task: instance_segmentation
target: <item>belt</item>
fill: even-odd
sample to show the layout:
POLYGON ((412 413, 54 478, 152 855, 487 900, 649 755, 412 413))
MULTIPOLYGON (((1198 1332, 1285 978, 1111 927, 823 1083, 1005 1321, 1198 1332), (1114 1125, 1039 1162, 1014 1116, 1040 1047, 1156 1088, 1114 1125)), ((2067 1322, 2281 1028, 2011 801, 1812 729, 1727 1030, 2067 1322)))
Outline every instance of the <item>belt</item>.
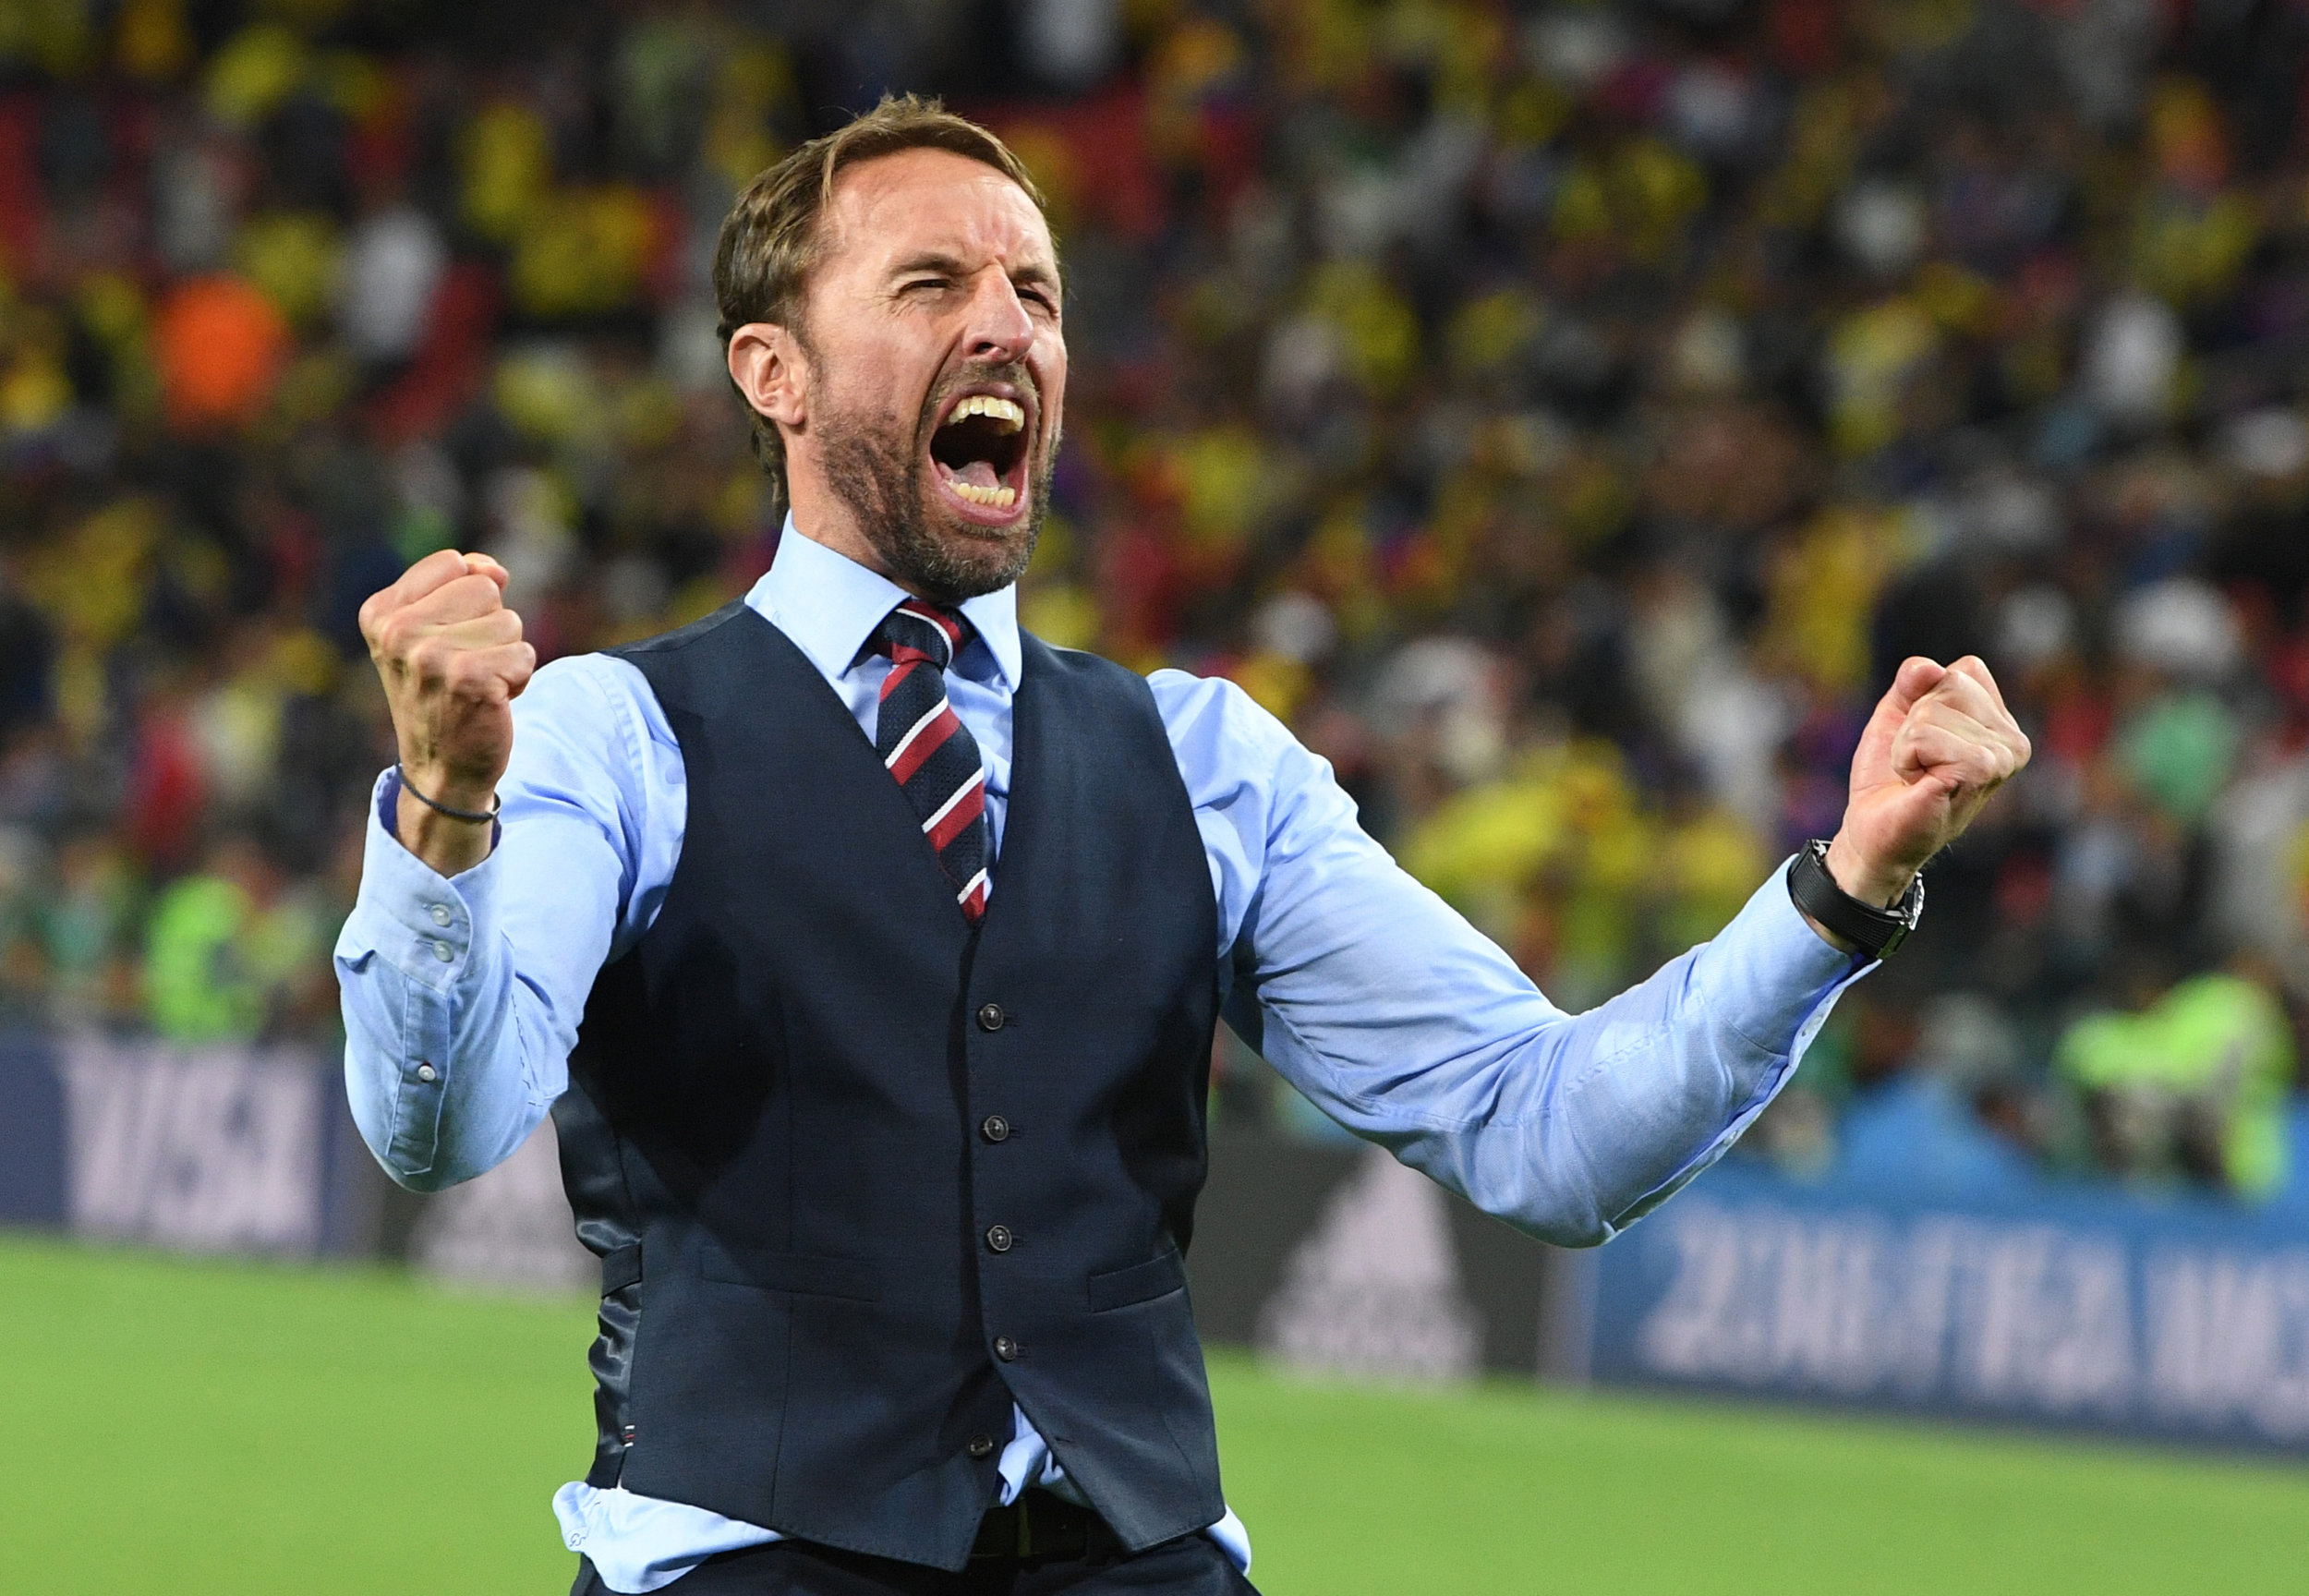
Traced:
POLYGON ((971 1554, 973 1561, 1001 1558, 1023 1560, 1109 1560, 1122 1557, 1126 1549, 1117 1534, 1094 1509, 1070 1504, 1049 1493, 1029 1489, 1012 1505, 990 1507, 983 1518, 971 1554))

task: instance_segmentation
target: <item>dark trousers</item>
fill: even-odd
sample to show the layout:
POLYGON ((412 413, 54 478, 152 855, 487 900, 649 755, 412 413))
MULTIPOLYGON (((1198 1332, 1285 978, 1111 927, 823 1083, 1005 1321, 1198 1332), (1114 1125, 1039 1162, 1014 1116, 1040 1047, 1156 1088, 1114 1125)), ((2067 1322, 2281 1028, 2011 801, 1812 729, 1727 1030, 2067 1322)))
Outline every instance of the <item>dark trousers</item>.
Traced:
MULTIPOLYGON (((666 1588, 661 1596, 1258 1596, 1253 1587, 1208 1537, 1195 1533, 1123 1558, 977 1559, 958 1574, 794 1542, 782 1542, 712 1558, 666 1588)), ((614 1596, 584 1560, 571 1596, 614 1596)))

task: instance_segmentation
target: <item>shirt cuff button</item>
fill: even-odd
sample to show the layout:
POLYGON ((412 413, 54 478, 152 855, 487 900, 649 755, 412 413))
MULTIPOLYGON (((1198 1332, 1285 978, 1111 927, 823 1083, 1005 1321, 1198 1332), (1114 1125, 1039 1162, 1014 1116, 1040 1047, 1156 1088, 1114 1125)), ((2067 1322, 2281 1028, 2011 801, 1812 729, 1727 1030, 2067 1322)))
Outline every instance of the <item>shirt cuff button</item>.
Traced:
POLYGON ((432 950, 437 960, 444 963, 452 961, 454 956, 454 951, 450 943, 445 940, 435 940, 432 944, 432 950))

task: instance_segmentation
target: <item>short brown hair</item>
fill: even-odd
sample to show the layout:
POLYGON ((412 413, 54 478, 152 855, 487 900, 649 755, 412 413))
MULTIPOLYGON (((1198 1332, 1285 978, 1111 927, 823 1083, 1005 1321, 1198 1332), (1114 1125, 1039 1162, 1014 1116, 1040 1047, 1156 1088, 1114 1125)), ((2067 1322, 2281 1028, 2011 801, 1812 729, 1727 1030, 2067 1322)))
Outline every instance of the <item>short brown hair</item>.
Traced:
MULTIPOLYGON (((876 107, 837 130, 804 143, 751 182, 739 197, 719 230, 713 272, 720 339, 725 349, 738 328, 759 321, 784 326, 808 347, 800 319, 807 280, 820 240, 819 220, 843 168, 913 149, 939 149, 983 163, 1013 181, 1046 213, 1045 200, 1018 157, 990 130, 945 110, 940 101, 910 95, 886 96, 876 107)), ((788 496, 783 441, 775 425, 748 404, 754 453, 771 480, 775 508, 784 508, 788 496)))

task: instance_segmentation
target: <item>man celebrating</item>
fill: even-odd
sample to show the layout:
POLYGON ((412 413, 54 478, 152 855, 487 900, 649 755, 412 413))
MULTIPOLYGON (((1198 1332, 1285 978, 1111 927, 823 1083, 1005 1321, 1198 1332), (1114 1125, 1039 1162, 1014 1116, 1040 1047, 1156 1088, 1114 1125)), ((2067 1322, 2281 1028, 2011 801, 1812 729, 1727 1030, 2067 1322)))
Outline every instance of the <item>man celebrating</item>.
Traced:
POLYGON ((1842 828, 1765 884, 1723 934, 1598 1010, 1570 1017, 1364 835, 1328 768, 1231 684, 1163 671, 1148 680, 1021 632, 1013 598, 1046 504, 1068 378, 1058 263, 1033 183, 997 139, 931 104, 900 100, 804 148, 749 187, 723 227, 715 270, 731 377, 752 413, 756 453, 791 509, 773 567, 743 600, 672 635, 538 671, 487 556, 435 553, 366 604, 361 620, 390 695, 401 760, 380 782, 360 898, 338 947, 355 1118, 394 1179, 429 1191, 490 1168, 553 1112, 579 1236, 603 1260, 594 1468, 554 1499, 583 1591, 1242 1593, 1251 1547, 1222 1495, 1211 1409, 1182 1266, 1203 1170, 1206 1069, 1219 1015, 1343 1125, 1529 1232, 1567 1245, 1604 1241, 1718 1157, 1783 1084, 1842 988, 1898 943, 1921 906, 1916 873, 2028 754, 1982 664, 1907 661, 1866 731, 1842 828))

